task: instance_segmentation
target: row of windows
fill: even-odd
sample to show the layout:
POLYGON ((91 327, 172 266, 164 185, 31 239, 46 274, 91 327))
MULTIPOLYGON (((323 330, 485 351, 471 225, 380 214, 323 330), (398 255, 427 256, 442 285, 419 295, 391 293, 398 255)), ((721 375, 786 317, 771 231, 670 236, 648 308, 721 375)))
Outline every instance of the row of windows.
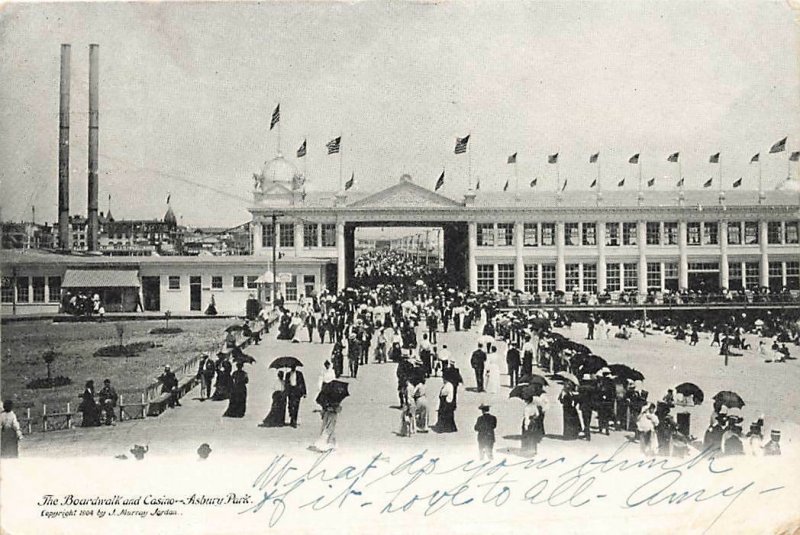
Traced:
MULTIPOLYGON (((515 288, 515 264, 478 264, 477 269, 478 291, 510 290, 515 288)), ((597 274, 597 263, 567 263, 565 267, 565 291, 572 292, 596 293, 598 289, 597 274)), ((606 290, 610 292, 638 290, 639 265, 635 262, 608 262, 606 266, 606 290)), ((552 263, 524 264, 523 290, 530 293, 554 292, 556 288, 556 264, 552 263)), ((679 264, 672 262, 647 262, 646 275, 647 291, 675 290, 679 289, 679 264)), ((800 262, 770 262, 768 267, 769 285, 773 291, 778 291, 785 287, 794 290, 800 289, 800 262)), ((754 289, 760 287, 760 262, 730 262, 728 289, 754 289)), ((716 262, 696 262, 687 264, 690 287, 695 278, 699 281, 706 279, 719 282, 720 265, 716 262)))
MULTIPOLYGON (((16 277, 16 302, 21 303, 30 303, 59 302, 61 291, 61 277, 57 276, 51 277, 16 277)), ((0 291, 0 301, 3 303, 14 303, 14 280, 10 277, 2 277, 2 288, 0 291)))
MULTIPOLYGON (((482 223, 477 225, 477 245, 483 247, 514 245, 514 223, 482 223)), ((647 245, 679 245, 679 222, 645 222, 645 239, 647 245)), ((524 223, 523 228, 523 247, 552 246, 556 245, 556 223, 524 223)), ((686 242, 688 246, 719 245, 719 222, 688 222, 686 226, 686 242)), ((612 223, 604 223, 606 246, 636 246, 638 242, 638 224, 634 222, 612 223)), ((578 223, 564 223, 564 244, 568 246, 595 246, 597 242, 597 224, 592 222, 578 223)), ((731 245, 751 245, 759 243, 759 225, 757 221, 726 222, 728 239, 727 243, 731 245)), ((768 222, 768 243, 773 244, 800 244, 800 222, 768 222)))
MULTIPOLYGON (((317 247, 321 245, 323 247, 336 247, 336 224, 329 224, 305 223, 303 226, 303 247, 317 247)), ((282 223, 277 225, 278 229, 278 247, 294 247, 295 243, 295 225, 290 223, 284 224, 282 223)), ((271 223, 262 225, 262 243, 264 247, 272 247, 275 239, 275 232, 271 223)))

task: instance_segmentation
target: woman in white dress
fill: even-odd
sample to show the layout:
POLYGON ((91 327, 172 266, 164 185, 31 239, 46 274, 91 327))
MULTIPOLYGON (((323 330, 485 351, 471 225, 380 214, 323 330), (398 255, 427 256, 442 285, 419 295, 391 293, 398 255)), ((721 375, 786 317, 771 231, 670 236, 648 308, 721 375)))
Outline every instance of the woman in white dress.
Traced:
POLYGON ((488 352, 484 370, 484 388, 487 393, 491 394, 495 394, 499 391, 500 381, 500 371, 499 356, 495 346, 491 344, 489 354, 488 352))

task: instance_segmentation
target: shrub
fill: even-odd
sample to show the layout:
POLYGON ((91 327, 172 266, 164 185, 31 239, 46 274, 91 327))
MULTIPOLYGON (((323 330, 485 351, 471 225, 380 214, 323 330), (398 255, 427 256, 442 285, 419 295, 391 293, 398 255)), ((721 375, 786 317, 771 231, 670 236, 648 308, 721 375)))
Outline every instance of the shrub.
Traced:
POLYGON ((53 388, 72 384, 72 380, 68 377, 62 376, 55 376, 57 377, 39 378, 35 379, 26 384, 26 388, 31 389, 36 389, 53 388))

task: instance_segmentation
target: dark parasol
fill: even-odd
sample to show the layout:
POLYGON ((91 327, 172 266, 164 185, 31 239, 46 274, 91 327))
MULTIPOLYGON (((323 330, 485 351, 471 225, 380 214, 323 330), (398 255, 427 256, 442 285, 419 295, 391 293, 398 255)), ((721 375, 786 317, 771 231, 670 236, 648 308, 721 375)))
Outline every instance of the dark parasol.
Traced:
POLYGON ((275 369, 296 367, 302 367, 303 365, 301 361, 295 357, 291 356, 284 356, 276 358, 270 365, 269 368, 275 369))
POLYGON ((692 383, 687 382, 679 385, 675 388, 676 392, 685 396, 691 396, 693 399, 695 405, 699 405, 703 402, 704 398, 704 394, 702 390, 696 385, 692 383))
POLYGON ((715 395, 713 399, 717 402, 721 403, 721 405, 731 408, 736 408, 741 409, 745 404, 744 400, 737 393, 730 391, 720 391, 715 395))
POLYGON ((629 366, 622 364, 613 364, 608 366, 608 367, 612 374, 622 379, 629 379, 635 381, 643 381, 644 377, 642 373, 634 369, 629 366))
POLYGON ((330 406, 340 404, 345 398, 349 396, 349 383, 338 380, 333 380, 323 384, 321 389, 316 399, 317 403, 324 408, 330 406))

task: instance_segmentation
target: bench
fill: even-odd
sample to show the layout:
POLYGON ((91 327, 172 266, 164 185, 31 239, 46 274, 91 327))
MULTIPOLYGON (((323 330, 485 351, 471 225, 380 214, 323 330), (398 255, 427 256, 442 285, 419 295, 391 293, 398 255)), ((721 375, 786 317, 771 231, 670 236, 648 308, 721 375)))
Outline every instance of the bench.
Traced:
POLYGON ((55 412, 47 413, 47 404, 43 404, 42 421, 43 431, 70 429, 73 425, 73 419, 76 414, 71 411, 71 405, 68 401, 65 412, 55 412))
POLYGON ((125 403, 122 395, 119 396, 119 421, 122 422, 126 420, 137 419, 144 419, 146 415, 146 408, 148 404, 145 399, 145 395, 141 393, 141 398, 140 402, 125 403))

